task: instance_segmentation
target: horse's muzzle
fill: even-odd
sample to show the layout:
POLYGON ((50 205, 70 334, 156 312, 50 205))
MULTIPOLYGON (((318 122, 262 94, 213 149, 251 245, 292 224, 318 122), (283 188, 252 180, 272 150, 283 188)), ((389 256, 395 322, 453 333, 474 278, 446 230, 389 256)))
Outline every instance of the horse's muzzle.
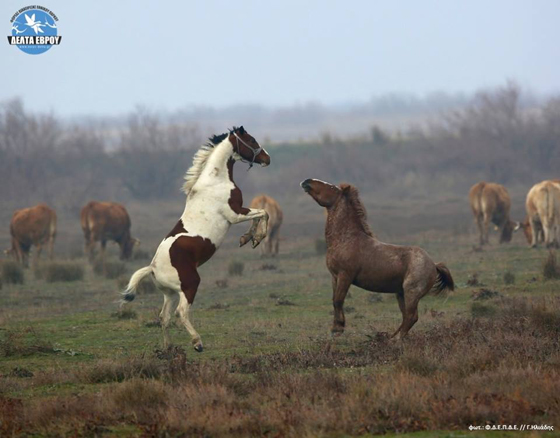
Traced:
POLYGON ((300 185, 305 192, 307 193, 311 190, 311 186, 310 184, 311 180, 309 179, 308 179, 301 182, 300 185))

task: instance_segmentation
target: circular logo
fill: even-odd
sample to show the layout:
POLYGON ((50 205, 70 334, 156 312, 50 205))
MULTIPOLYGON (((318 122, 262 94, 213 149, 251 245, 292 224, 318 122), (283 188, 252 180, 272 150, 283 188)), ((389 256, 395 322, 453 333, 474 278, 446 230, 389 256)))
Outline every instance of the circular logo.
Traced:
POLYGON ((11 36, 8 36, 9 43, 18 47, 23 52, 34 55, 41 54, 49 50, 52 46, 60 44, 61 37, 58 33, 57 16, 48 9, 41 6, 28 6, 15 13, 11 21, 11 36))

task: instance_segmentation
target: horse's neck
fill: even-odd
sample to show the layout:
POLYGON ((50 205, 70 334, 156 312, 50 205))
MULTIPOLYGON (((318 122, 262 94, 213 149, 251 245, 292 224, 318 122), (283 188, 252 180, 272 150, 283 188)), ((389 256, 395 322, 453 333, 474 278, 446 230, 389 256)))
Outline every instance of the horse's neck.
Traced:
POLYGON ((211 175, 212 178, 219 177, 217 178, 223 177, 221 170, 225 170, 226 172, 225 176, 228 177, 227 170, 227 164, 229 160, 233 154, 233 146, 227 137, 226 139, 216 146, 214 151, 209 157, 201 176, 211 175), (215 169, 217 169, 221 172, 216 173, 215 169))
POLYGON ((348 235, 364 231, 362 226, 353 215, 356 214, 346 202, 342 202, 332 208, 327 210, 327 218, 325 232, 325 239, 328 245, 332 244, 338 240, 343 240, 347 239, 348 235))
MULTIPOLYGON (((233 164, 227 164, 232 161, 233 150, 233 146, 227 137, 226 139, 214 147, 214 150, 207 160, 197 180, 187 198, 185 208, 185 213, 188 209, 189 200, 198 195, 199 190, 204 187, 211 187, 215 190, 220 187, 219 181, 233 181, 231 176, 233 173, 233 164)), ((227 188, 228 192, 231 189, 227 188)))

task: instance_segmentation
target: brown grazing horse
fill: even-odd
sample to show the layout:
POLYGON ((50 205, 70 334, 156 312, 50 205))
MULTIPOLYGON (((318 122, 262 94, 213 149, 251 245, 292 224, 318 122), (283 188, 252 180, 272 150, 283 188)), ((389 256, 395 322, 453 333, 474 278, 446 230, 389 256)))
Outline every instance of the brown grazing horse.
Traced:
POLYGON ((512 241, 512 233, 520 228, 520 224, 511 220, 510 216, 511 200, 507 190, 504 186, 496 183, 480 182, 471 187, 469 194, 469 201, 479 232, 481 246, 489 243, 488 236, 488 228, 491 221, 500 233, 500 243, 506 243, 512 241))
POLYGON ((392 337, 399 334, 402 339, 418 320, 418 301, 434 288, 437 294, 446 289, 454 290, 454 282, 449 270, 443 263, 435 264, 423 248, 393 245, 380 242, 372 233, 367 223, 366 211, 359 197, 358 190, 352 185, 344 184, 337 186, 315 179, 307 179, 301 183, 301 187, 321 206, 326 208, 328 213, 325 232, 327 247, 326 264, 332 276, 334 314, 333 333, 340 333, 344 331, 345 321, 343 306, 349 287, 354 285, 369 291, 396 294, 403 321, 392 337))
POLYGON ((101 259, 105 270, 105 249, 108 240, 113 240, 120 246, 120 260, 127 260, 131 258, 134 246, 138 245, 140 241, 132 237, 130 232, 131 222, 128 212, 123 205, 111 202, 103 202, 91 201, 82 208, 81 213, 81 226, 84 234, 85 242, 85 253, 91 262, 93 258, 93 253, 96 242, 100 242, 101 250, 101 259))
POLYGON ((49 207, 45 204, 40 204, 36 206, 15 211, 10 223, 10 232, 12 239, 12 247, 4 252, 10 254, 14 257, 16 261, 27 267, 28 263, 29 253, 32 245, 35 245, 37 249, 34 259, 38 260, 44 245, 48 247, 49 258, 53 259, 53 251, 57 225, 57 216, 54 210, 49 207))
POLYGON ((271 197, 263 194, 254 197, 249 208, 265 210, 269 216, 267 237, 265 238, 261 247, 261 255, 278 255, 279 249, 279 232, 283 219, 283 213, 277 201, 271 197))

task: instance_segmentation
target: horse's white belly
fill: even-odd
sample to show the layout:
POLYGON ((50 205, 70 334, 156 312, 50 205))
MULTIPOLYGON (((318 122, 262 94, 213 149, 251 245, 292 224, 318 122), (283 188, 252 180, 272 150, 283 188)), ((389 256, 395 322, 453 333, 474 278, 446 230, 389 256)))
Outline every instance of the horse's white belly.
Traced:
POLYGON ((191 214, 185 213, 181 218, 186 233, 181 233, 165 238, 160 244, 152 261, 153 273, 156 281, 164 288, 180 290, 180 281, 178 273, 175 267, 171 264, 170 249, 174 242, 179 238, 183 236, 198 237, 208 239, 213 243, 217 250, 222 243, 231 225, 221 215, 215 214, 209 214, 199 210, 197 214, 191 214))

